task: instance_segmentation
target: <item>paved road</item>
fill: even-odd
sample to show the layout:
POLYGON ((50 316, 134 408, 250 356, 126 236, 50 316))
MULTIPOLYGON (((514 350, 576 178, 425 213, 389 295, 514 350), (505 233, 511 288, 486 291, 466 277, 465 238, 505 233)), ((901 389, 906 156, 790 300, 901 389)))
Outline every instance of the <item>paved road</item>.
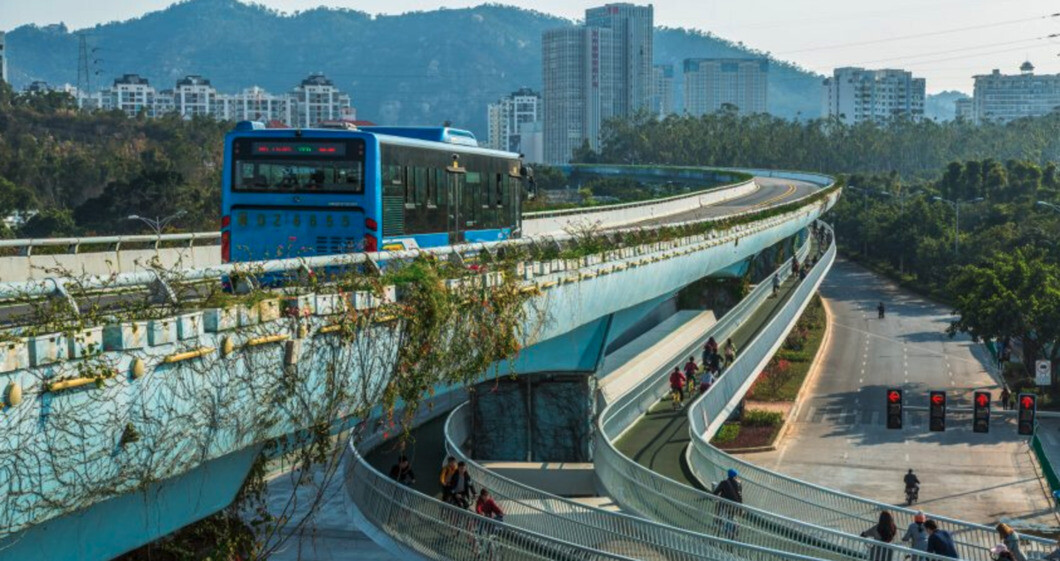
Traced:
POLYGON ((970 416, 950 416, 946 433, 928 432, 925 412, 907 413, 904 430, 886 430, 884 392, 887 387, 904 387, 906 404, 926 406, 928 390, 948 390, 950 407, 971 405, 972 390, 987 389, 999 393, 999 388, 984 368, 988 354, 965 337, 950 339, 944 332, 951 318, 949 309, 920 298, 849 262, 838 261, 820 289, 832 315, 832 335, 817 377, 789 435, 777 451, 745 456, 761 466, 816 483, 891 504, 903 500, 902 476, 908 467, 916 470, 922 482, 921 506, 927 511, 975 522, 992 523, 1004 517, 1055 526, 1056 520, 1025 441, 1017 437, 1013 421, 995 419, 989 434, 972 433, 970 416), (887 304, 887 318, 879 320, 874 306, 881 300, 887 304))
POLYGON ((690 211, 657 219, 653 219, 638 223, 638 225, 648 225, 695 220, 761 208, 768 206, 783 204, 812 193, 821 187, 807 182, 764 177, 755 177, 755 182, 760 186, 757 190, 747 195, 717 204, 698 208, 690 211))

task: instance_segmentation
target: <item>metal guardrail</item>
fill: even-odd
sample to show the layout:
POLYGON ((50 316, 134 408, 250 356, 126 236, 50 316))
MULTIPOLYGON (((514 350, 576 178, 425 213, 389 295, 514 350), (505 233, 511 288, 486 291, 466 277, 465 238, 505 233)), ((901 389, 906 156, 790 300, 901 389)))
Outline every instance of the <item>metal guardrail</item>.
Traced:
MULTIPOLYGON (((725 421, 761 369, 780 345, 805 306, 788 307, 768 323, 709 392, 693 403, 688 412, 692 442, 685 455, 692 473, 703 483, 721 480, 729 468, 737 468, 744 483, 744 501, 774 513, 816 523, 849 533, 856 534, 875 524, 879 511, 886 510, 912 518, 916 510, 870 500, 820 486, 770 471, 725 453, 710 444, 709 440, 725 421)), ((929 515, 952 533, 962 559, 990 560, 989 548, 999 541, 993 528, 941 516, 929 515)), ((800 293, 793 296, 792 301, 806 301, 821 279, 826 267, 812 272, 798 289, 800 293)), ((1055 542, 1023 535, 1026 553, 1045 554, 1053 550, 1055 542)), ((822 259, 829 267, 835 256, 834 242, 822 259)))
MULTIPOLYGON (((813 558, 841 561, 859 561, 877 544, 871 540, 797 521, 741 505, 734 505, 712 495, 696 491, 672 481, 659 487, 656 481, 636 481, 639 496, 654 509, 667 509, 672 514, 664 519, 680 521, 674 526, 649 519, 592 507, 538 490, 500 475, 480 465, 467 454, 461 444, 470 438, 471 415, 467 402, 451 413, 445 427, 446 447, 449 453, 467 464, 473 480, 488 488, 493 496, 502 501, 507 512, 534 514, 533 518, 518 517, 532 522, 528 529, 576 542, 581 539, 593 540, 597 543, 609 543, 607 536, 617 540, 628 539, 666 553, 666 559, 710 559, 717 555, 717 549, 720 545, 742 557, 760 555, 761 549, 784 552, 785 559, 802 555, 813 558), (686 500, 674 501, 674 492, 690 496, 686 500), (733 538, 739 543, 733 544, 726 536, 733 538), (663 505, 660 496, 668 498, 663 505)), ((912 550, 896 547, 891 549, 904 554, 913 554, 912 550)), ((945 558, 924 555, 924 559, 941 561, 945 558)))
POLYGON ((404 551, 393 553, 430 559, 465 561, 488 559, 564 560, 577 561, 615 560, 632 561, 636 558, 599 551, 477 515, 469 510, 461 509, 397 483, 370 465, 351 441, 345 471, 347 496, 364 521, 385 534, 404 551))
POLYGON ((67 247, 67 253, 74 254, 79 254, 82 246, 89 246, 94 247, 103 246, 107 249, 101 251, 113 252, 120 251, 122 244, 149 244, 157 250, 162 243, 185 242, 188 248, 194 246, 198 242, 211 242, 207 245, 220 244, 220 232, 195 232, 173 234, 87 237, 61 238, 21 239, 0 240, 0 250, 7 249, 16 249, 21 256, 32 256, 34 248, 53 247, 67 247))
MULTIPOLYGON (((499 475, 483 467, 468 456, 461 445, 470 438, 471 420, 469 404, 465 402, 450 414, 445 427, 446 447, 449 453, 467 464, 473 480, 489 490, 492 496, 502 504, 508 519, 523 528, 586 546, 644 559, 658 557, 674 561, 736 558, 747 559, 808 559, 816 557, 801 557, 787 548, 771 548, 770 543, 780 544, 778 540, 750 540, 741 534, 737 542, 718 535, 722 532, 703 534, 622 513, 599 509, 541 491, 499 475)), ((702 510, 694 516, 709 525, 716 521, 720 529, 722 519, 712 510, 702 510)))

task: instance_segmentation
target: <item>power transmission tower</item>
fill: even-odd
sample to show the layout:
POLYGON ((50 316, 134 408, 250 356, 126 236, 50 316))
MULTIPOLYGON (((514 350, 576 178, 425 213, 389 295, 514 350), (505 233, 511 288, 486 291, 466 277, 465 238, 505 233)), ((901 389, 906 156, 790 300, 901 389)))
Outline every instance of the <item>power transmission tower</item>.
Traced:
POLYGON ((77 81, 78 95, 87 96, 91 94, 91 74, 89 70, 89 64, 87 40, 87 36, 83 33, 78 33, 79 43, 79 55, 77 71, 78 76, 77 81))

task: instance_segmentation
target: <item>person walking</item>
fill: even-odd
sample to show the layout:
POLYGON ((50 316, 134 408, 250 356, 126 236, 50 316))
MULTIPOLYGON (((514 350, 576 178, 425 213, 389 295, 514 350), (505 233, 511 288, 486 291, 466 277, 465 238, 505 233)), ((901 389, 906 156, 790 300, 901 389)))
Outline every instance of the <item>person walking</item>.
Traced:
POLYGON ((884 319, 885 317, 885 308, 884 304, 881 300, 878 304, 877 308, 878 312, 878 319, 884 319))
POLYGON ((1000 398, 1002 409, 1007 410, 1009 407, 1010 393, 1007 387, 1002 389, 1000 394, 1000 398))
POLYGON ((726 368, 731 365, 734 361, 736 356, 737 350, 732 338, 728 338, 724 348, 724 355, 726 366, 726 368))
POLYGON ((778 273, 775 273, 772 278, 772 293, 774 297, 778 294, 781 284, 778 273))
MULTIPOLYGON (((742 504, 742 485, 739 480, 737 471, 730 468, 727 472, 727 478, 719 482, 712 491, 714 495, 736 504, 742 504)), ((718 501, 716 512, 724 537, 731 540, 735 539, 737 534, 736 517, 739 509, 736 505, 718 501)))
POLYGON ((706 393, 715 382, 715 378, 713 374, 710 370, 706 370, 704 374, 699 388, 699 393, 702 394, 706 393))
POLYGON ((415 482, 415 476, 407 456, 401 455, 397 463, 390 469, 390 478, 405 486, 411 487, 415 482))
MULTIPOLYGON (((915 550, 927 552, 929 534, 924 526, 926 518, 922 511, 918 511, 915 515, 913 521, 908 527, 901 539, 904 542, 910 542, 909 547, 915 550)), ((920 561, 920 558, 914 556, 913 561, 920 561)))
MULTIPOLYGON (((861 533, 861 537, 865 537, 885 543, 891 543, 897 535, 897 529, 890 511, 884 510, 880 512, 877 524, 865 531, 861 533)), ((891 557, 891 549, 884 547, 874 545, 870 546, 869 557, 869 561, 890 561, 891 557)))
POLYGON ((930 519, 924 522, 924 527, 929 533, 927 552, 930 553, 952 558, 959 558, 952 538, 947 531, 939 529, 935 521, 930 519))
POLYGON ((1007 524, 1001 523, 995 527, 1002 541, 1002 542, 1011 554, 1014 561, 1027 561, 1027 558, 1020 548, 1020 538, 1017 532, 1007 524))

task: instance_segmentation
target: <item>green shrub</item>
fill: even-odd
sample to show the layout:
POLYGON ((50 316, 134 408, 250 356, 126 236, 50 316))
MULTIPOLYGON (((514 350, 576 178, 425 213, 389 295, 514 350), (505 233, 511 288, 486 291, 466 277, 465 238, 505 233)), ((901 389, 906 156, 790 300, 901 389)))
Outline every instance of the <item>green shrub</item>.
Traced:
POLYGON ((783 416, 780 412, 757 410, 749 410, 744 412, 741 422, 742 426, 755 427, 772 427, 779 426, 783 421, 783 416))
POLYGON ((724 444, 729 443, 735 440, 739 434, 740 425, 736 423, 727 423, 721 428, 712 440, 712 443, 717 444, 724 444))

